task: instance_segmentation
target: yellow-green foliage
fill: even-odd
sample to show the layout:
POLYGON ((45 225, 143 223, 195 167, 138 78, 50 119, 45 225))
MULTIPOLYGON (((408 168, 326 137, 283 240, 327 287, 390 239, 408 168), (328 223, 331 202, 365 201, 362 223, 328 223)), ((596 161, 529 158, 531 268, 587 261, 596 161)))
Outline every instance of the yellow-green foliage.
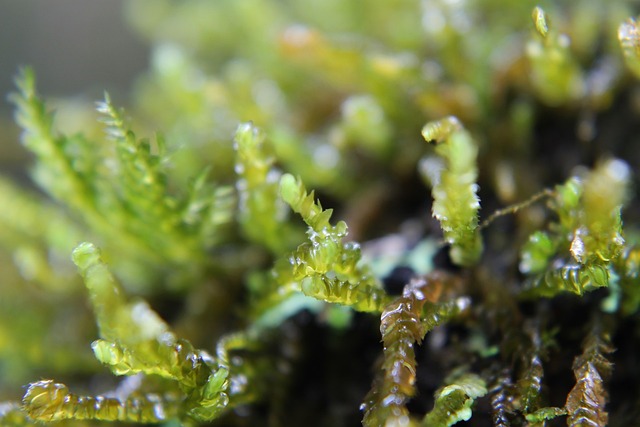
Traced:
POLYGON ((443 160, 443 164, 432 167, 426 172, 429 176, 433 189, 433 216, 440 221, 446 241, 452 245, 450 254, 454 263, 464 266, 470 266, 477 262, 482 252, 482 241, 478 229, 478 211, 480 207, 480 201, 477 195, 477 147, 471 138, 470 134, 466 131, 455 117, 449 117, 439 121, 426 124, 421 133, 426 141, 434 143, 436 147, 435 151, 443 160))
POLYGON ((627 189, 630 173, 627 164, 619 160, 608 160, 583 176, 573 178, 563 185, 556 188, 551 207, 558 214, 558 222, 553 225, 553 237, 545 232, 535 232, 523 248, 520 270, 525 273, 538 275, 530 284, 533 292, 538 292, 542 295, 552 295, 563 289, 578 294, 594 288, 608 286, 610 274, 608 268, 612 260, 620 255, 624 245, 620 210, 627 197, 627 189), (565 262, 556 268, 552 259, 554 255, 564 258, 565 262))
POLYGON ((382 427, 467 425, 542 426, 565 421, 570 425, 632 425, 639 418, 636 355, 640 301, 640 253, 633 171, 638 170, 636 79, 640 74, 636 5, 627 0, 531 3, 520 1, 372 0, 365 3, 340 0, 132 0, 124 5, 131 26, 150 43, 150 67, 132 86, 126 114, 106 94, 85 134, 68 135, 36 91, 34 72, 27 68, 18 73, 13 101, 24 147, 33 154, 32 178, 37 187, 0 175, 0 401, 0 425, 82 427, 111 421, 117 424, 267 426, 317 425, 382 427))
POLYGON ((460 421, 466 421, 470 419, 472 414, 471 409, 475 399, 484 396, 487 392, 487 388, 483 380, 476 375, 470 374, 464 374, 447 382, 450 383, 435 393, 436 400, 434 409, 427 414, 421 425, 428 426, 448 427, 460 421))

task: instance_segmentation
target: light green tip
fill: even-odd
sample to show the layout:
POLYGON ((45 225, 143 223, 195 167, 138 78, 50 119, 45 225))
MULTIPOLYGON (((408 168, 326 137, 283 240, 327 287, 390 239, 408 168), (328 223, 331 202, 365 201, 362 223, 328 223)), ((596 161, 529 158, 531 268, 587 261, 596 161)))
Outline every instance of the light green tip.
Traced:
POLYGON ((284 174, 280 180, 280 194, 284 201, 290 205, 295 203, 299 196, 299 187, 297 182, 293 175, 289 174, 284 174))
POLYGON ((456 131, 463 129, 463 127, 459 120, 454 116, 449 116, 439 120, 430 122, 425 125, 422 130, 422 135, 425 140, 430 143, 439 143, 448 139, 456 131))
POLYGON ((91 243, 83 242, 74 249, 72 253, 72 260, 77 267, 81 270, 85 270, 91 266, 97 264, 100 259, 100 252, 98 248, 91 243))
POLYGON ((549 31, 547 22, 547 18, 546 14, 542 8, 536 5, 532 12, 532 17, 537 33, 545 39, 549 31))

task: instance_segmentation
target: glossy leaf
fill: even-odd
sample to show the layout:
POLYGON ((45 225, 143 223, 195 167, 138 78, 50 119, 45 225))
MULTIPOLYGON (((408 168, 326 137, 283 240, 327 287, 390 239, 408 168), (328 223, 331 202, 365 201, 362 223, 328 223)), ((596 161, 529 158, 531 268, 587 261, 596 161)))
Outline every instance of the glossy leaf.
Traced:
POLYGON ((451 292, 451 288, 454 283, 451 278, 441 274, 433 274, 422 278, 413 280, 404 287, 403 295, 388 305, 382 313, 380 329, 384 346, 384 358, 381 375, 377 378, 362 407, 365 412, 363 422, 364 426, 397 425, 410 422, 410 415, 406 406, 407 402, 416 392, 415 385, 417 364, 415 358, 414 347, 422 342, 426 333, 456 315, 468 305, 468 300, 462 298, 451 301, 441 301, 441 298, 451 292))

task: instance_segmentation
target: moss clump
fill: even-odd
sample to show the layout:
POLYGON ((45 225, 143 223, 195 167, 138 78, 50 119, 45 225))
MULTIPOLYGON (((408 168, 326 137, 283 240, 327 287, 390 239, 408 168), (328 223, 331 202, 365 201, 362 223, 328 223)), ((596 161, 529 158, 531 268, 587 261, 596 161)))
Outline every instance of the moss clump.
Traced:
POLYGON ((98 421, 165 425, 287 425, 446 426, 461 422, 474 426, 610 425, 631 426, 639 416, 640 391, 635 358, 640 300, 637 200, 632 196, 638 167, 635 87, 638 74, 638 33, 631 1, 590 1, 532 6, 520 1, 371 1, 365 5, 337 0, 288 2, 248 0, 194 1, 136 0, 125 6, 132 25, 152 43, 152 64, 132 90, 131 119, 106 96, 84 135, 66 135, 38 94, 33 71, 20 71, 13 100, 24 146, 34 154, 33 179, 45 194, 33 192, 6 178, 0 179, 0 260, 3 270, 0 298, 0 374, 3 379, 0 424, 18 427, 55 421, 64 426, 96 425, 98 421))

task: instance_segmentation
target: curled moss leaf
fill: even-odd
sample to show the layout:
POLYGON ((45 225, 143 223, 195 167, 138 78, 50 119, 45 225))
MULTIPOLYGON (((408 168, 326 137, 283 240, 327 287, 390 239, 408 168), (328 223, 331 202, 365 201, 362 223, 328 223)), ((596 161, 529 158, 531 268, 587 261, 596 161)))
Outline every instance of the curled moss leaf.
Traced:
POLYGON ((423 137, 428 141, 435 141, 436 145, 435 151, 444 161, 443 168, 432 171, 432 193, 434 200, 432 209, 434 217, 439 220, 444 233, 445 240, 452 245, 450 254, 454 263, 463 266, 470 266, 477 262, 482 252, 482 242, 478 227, 478 211, 480 207, 479 200, 477 195, 478 187, 476 183, 477 175, 476 159, 477 155, 477 147, 470 135, 461 125, 455 117, 449 117, 436 122, 428 123, 422 130, 423 137))
POLYGON ((607 287, 609 283, 610 274, 606 264, 593 262, 592 264, 583 266, 578 264, 567 264, 560 267, 551 269, 529 281, 526 284, 525 295, 537 295, 547 297, 552 297, 561 292, 570 292, 578 295, 582 295, 586 292, 602 287, 607 287))
POLYGON ((518 382, 518 386, 520 390, 522 411, 526 414, 531 412, 537 408, 540 400, 542 388, 542 381, 544 373, 544 369, 541 361, 539 355, 534 352, 528 360, 526 360, 526 364, 523 370, 523 376, 518 382))
POLYGON ((334 132, 334 138, 337 138, 336 145, 340 146, 349 145, 355 145, 360 146, 377 157, 382 158, 389 153, 391 146, 391 129, 388 120, 385 116, 385 112, 377 99, 370 95, 350 96, 341 106, 341 112, 342 120, 336 129, 337 136, 334 132))
POLYGON ((425 417, 422 423, 423 426, 446 427, 450 426, 460 421, 466 421, 470 419, 472 414, 472 405, 477 398, 484 396, 487 392, 485 381, 480 377, 474 374, 463 374, 445 381, 449 384, 435 392, 435 402, 434 407, 425 417))
POLYGON ((320 203, 316 203, 314 192, 307 193, 303 183, 300 179, 296 180, 291 174, 284 174, 280 180, 280 193, 285 202, 290 205, 293 210, 300 215, 307 225, 312 228, 314 232, 323 232, 323 230, 334 230, 338 233, 346 233, 346 223, 340 222, 333 228, 329 223, 333 210, 331 209, 323 209, 320 203))
POLYGON ((143 301, 127 301, 124 291, 120 285, 115 279, 101 257, 100 251, 93 245, 89 243, 83 243, 76 248, 73 253, 73 261, 77 266, 85 282, 94 310, 101 337, 111 341, 121 341, 126 344, 135 344, 160 337, 168 331, 168 326, 143 301))
POLYGON ((624 161, 613 159, 601 163, 587 176, 584 183, 583 203, 584 218, 583 222, 586 232, 581 229, 576 230, 572 244, 580 247, 580 254, 573 253, 574 258, 583 264, 592 259, 607 262, 619 255, 625 242, 622 233, 621 208, 627 200, 627 195, 631 174, 629 166, 624 161))
POLYGON ((12 251, 15 262, 24 278, 37 284, 50 291, 71 293, 75 283, 70 272, 74 270, 68 260, 68 253, 73 248, 72 240, 78 240, 82 229, 67 218, 62 210, 51 204, 38 201, 35 195, 25 189, 13 184, 7 179, 0 177, 0 245, 12 251))

